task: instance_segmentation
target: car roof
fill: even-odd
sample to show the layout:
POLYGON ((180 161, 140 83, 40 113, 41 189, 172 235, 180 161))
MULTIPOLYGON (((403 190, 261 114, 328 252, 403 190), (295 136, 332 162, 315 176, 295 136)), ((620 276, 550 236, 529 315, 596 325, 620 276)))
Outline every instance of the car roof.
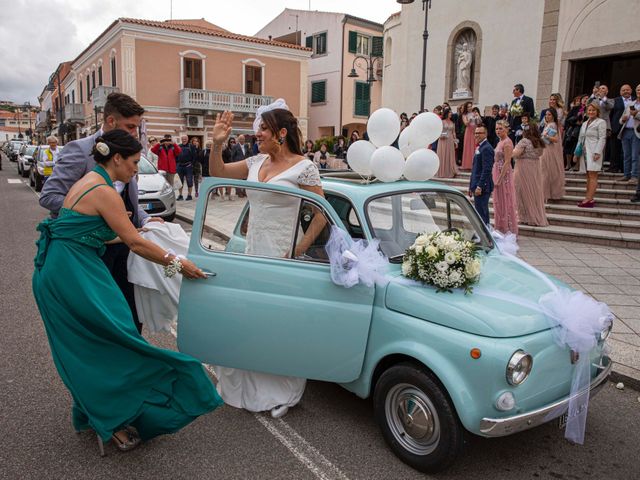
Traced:
POLYGON ((433 181, 413 181, 401 180, 393 182, 382 182, 375 179, 368 183, 358 175, 351 172, 346 173, 333 173, 321 175, 322 179, 323 189, 329 192, 339 193, 355 201, 363 203, 369 198, 382 195, 388 195, 401 192, 421 190, 435 190, 449 192, 459 194, 459 190, 439 182, 433 181))

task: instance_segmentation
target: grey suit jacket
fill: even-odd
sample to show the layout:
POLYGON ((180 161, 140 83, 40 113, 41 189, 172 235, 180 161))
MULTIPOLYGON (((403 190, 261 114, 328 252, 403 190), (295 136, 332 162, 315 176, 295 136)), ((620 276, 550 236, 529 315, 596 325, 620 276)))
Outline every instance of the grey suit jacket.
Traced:
MULTIPOLYGON (((91 154, 95 141, 103 133, 100 131, 92 136, 70 142, 66 144, 56 164, 52 174, 47 180, 42 190, 39 202, 41 206, 49 210, 52 216, 56 217, 70 188, 83 176, 94 168, 96 164, 91 154)), ((140 227, 149 215, 138 205, 138 189, 136 179, 132 178, 130 182, 128 191, 131 204, 139 208, 133 212, 132 221, 136 227, 140 227)))

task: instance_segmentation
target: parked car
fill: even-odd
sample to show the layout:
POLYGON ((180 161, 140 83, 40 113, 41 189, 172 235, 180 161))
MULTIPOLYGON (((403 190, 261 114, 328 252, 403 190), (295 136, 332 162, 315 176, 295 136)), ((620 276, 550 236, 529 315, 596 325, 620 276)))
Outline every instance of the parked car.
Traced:
MULTIPOLYGON (((50 163, 46 157, 44 152, 49 147, 46 145, 39 145, 34 153, 29 172, 29 179, 30 185, 34 188, 36 192, 40 192, 47 179, 52 173, 54 166, 48 164, 50 163)), ((64 147, 62 146, 57 146, 61 153, 64 147)))
POLYGON ((18 173, 23 177, 29 177, 29 175, 34 154, 38 147, 34 145, 30 145, 24 144, 21 148, 17 161, 17 165, 18 173))
MULTIPOLYGON (((323 178, 324 198, 304 190, 262 183, 210 178, 204 180, 194 219, 188 255, 209 277, 203 281, 183 281, 179 302, 178 349, 209 364, 338 383, 361 398, 373 397, 374 416, 388 445, 400 459, 420 471, 433 472, 449 466, 461 452, 468 433, 490 438, 509 435, 555 420, 566 412, 575 367, 575 353, 555 343, 549 322, 542 313, 517 303, 461 291, 440 293, 430 287, 404 281, 401 272, 402 255, 420 233, 456 230, 479 247, 483 266, 477 289, 492 292, 503 292, 533 303, 549 290, 548 282, 502 252, 466 197, 454 189, 434 182, 369 183, 354 180, 346 174, 323 178), (325 248, 331 225, 339 228, 355 239, 380 240, 379 248, 389 259, 389 284, 370 288, 360 283, 348 289, 333 283, 325 248), (291 219, 282 218, 282 227, 292 231, 284 245, 288 255, 260 256, 245 253, 249 204, 214 201, 213 191, 226 186, 246 189, 249 197, 282 196, 271 202, 299 205, 291 219), (316 214, 325 216, 328 224, 305 253, 293 258, 291 253, 316 214)), ((610 326, 595 336, 598 344, 590 353, 591 396, 606 381, 612 365, 603 348, 610 326)), ((559 280, 549 276, 553 284, 571 289, 559 280)))
POLYGON ((9 156, 10 161, 17 161, 17 158, 20 151, 21 147, 27 143, 26 141, 20 140, 10 140, 9 145, 8 158, 9 156))
POLYGON ((153 216, 158 216, 167 221, 173 221, 176 213, 176 200, 173 188, 169 185, 164 176, 160 174, 156 168, 142 155, 138 167, 138 195, 139 203, 147 213, 153 216))

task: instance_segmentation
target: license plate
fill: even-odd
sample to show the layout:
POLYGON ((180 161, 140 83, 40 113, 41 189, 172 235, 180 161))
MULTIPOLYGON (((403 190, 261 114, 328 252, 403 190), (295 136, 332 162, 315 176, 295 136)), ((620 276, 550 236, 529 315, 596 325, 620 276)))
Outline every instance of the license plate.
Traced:
POLYGON ((569 412, 565 413, 559 417, 558 418, 558 427, 559 429, 563 429, 566 427, 568 419, 568 413, 569 412))
POLYGON ((46 166, 43 169, 43 175, 46 176, 51 176, 53 168, 54 167, 50 167, 46 166))

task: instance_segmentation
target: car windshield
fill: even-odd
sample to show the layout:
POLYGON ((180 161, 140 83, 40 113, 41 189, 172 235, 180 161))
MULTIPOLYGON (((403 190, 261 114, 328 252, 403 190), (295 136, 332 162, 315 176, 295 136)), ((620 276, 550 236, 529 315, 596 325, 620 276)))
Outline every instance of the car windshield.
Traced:
POLYGON ((374 237, 380 240, 380 248, 392 261, 401 259, 406 249, 412 245, 418 235, 428 233, 455 231, 460 232, 464 239, 471 241, 484 250, 487 251, 493 248, 493 242, 489 233, 471 205, 462 195, 451 192, 431 191, 411 191, 376 197, 368 202, 366 208, 367 217, 374 237))
POLYGON ((35 146, 29 146, 31 147, 27 147, 24 153, 24 155, 29 156, 33 156, 34 153, 37 147, 35 146))
POLYGON ((158 173, 157 169, 144 157, 142 155, 138 164, 138 173, 141 174, 154 174, 158 173))

